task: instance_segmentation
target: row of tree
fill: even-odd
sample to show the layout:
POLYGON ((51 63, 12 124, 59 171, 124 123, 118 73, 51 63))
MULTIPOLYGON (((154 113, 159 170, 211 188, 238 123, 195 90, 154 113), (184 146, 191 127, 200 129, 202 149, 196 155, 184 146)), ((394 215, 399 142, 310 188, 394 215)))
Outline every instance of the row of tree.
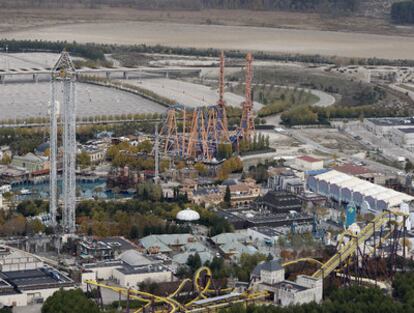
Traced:
POLYGON ((414 23, 414 1, 412 0, 406 0, 408 1, 397 2, 392 5, 391 10, 391 17, 394 22, 400 24, 410 24, 414 23))
POLYGON ((166 0, 162 1, 142 0, 74 0, 70 1, 56 0, 19 0, 7 1, 3 1, 3 6, 8 7, 46 7, 69 8, 81 7, 86 8, 101 8, 105 6, 132 7, 142 9, 184 9, 188 10, 217 9, 238 9, 261 10, 285 10, 321 12, 325 12, 333 9, 353 12, 358 10, 359 0, 166 0))
MULTIPOLYGON (((61 52, 64 48, 71 53, 80 56, 93 60, 104 60, 105 54, 112 54, 121 53, 125 54, 132 53, 152 53, 171 54, 201 56, 210 57, 214 56, 218 57, 222 50, 209 48, 209 49, 178 47, 171 47, 159 45, 150 46, 145 44, 134 45, 82 44, 76 42, 33 40, 16 40, 0 39, 0 50, 4 50, 7 45, 10 52, 25 52, 32 51, 61 52)), ((344 58, 333 57, 317 55, 283 54, 278 54, 261 51, 257 51, 254 56, 256 60, 271 60, 289 62, 299 62, 321 64, 336 64, 339 62, 345 62, 361 65, 377 65, 400 66, 414 66, 414 60, 400 59, 395 60, 375 58, 354 58, 350 59, 344 58)), ((234 50, 226 51, 226 57, 231 58, 239 58, 244 59, 245 55, 245 51, 234 50)), ((334 2, 340 2, 346 0, 328 0, 334 2)))
POLYGON ((326 124, 329 124, 329 120, 333 118, 359 118, 378 117, 401 116, 406 116, 410 115, 408 111, 400 111, 382 106, 376 105, 367 105, 365 106, 350 107, 338 106, 323 107, 305 106, 297 106, 288 111, 282 113, 281 117, 282 123, 288 126, 299 125, 326 124))

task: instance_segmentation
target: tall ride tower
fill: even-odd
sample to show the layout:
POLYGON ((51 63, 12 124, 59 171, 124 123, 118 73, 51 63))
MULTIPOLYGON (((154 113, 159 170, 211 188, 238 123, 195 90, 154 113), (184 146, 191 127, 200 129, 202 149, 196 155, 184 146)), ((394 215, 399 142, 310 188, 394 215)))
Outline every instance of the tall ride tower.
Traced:
POLYGON ((63 209, 62 227, 64 232, 71 233, 75 232, 76 187, 76 106, 75 93, 76 71, 68 52, 63 51, 60 56, 52 71, 52 91, 50 109, 51 118, 50 145, 50 211, 53 225, 57 226, 56 220, 57 204, 57 168, 58 140, 57 136, 58 131, 59 102, 58 98, 62 98, 61 105, 63 128, 63 209))
POLYGON ((246 57, 246 61, 245 94, 245 99, 242 105, 242 115, 240 127, 243 132, 243 139, 250 141, 254 134, 255 128, 254 121, 253 104, 251 91, 251 87, 253 75, 253 68, 252 66, 253 58, 251 53, 248 53, 246 57))

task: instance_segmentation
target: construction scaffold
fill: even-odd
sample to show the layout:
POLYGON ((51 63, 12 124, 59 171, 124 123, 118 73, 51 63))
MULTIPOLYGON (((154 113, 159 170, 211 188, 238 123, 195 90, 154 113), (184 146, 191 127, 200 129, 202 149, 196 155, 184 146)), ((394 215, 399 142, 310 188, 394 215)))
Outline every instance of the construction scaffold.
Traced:
POLYGON ((224 96, 225 85, 224 68, 224 53, 221 51, 220 60, 219 83, 219 98, 217 104, 206 107, 195 108, 190 110, 181 105, 171 106, 167 112, 164 124, 160 131, 159 137, 161 140, 161 152, 172 157, 189 158, 198 160, 209 161, 217 157, 220 145, 231 145, 234 151, 238 151, 240 141, 244 139, 249 141, 253 137, 255 129, 254 124, 254 120, 253 103, 251 97, 251 85, 253 74, 253 70, 252 63, 253 59, 250 53, 246 56, 246 87, 245 98, 241 105, 242 110, 242 114, 240 126, 230 133, 228 126, 226 107, 224 96))

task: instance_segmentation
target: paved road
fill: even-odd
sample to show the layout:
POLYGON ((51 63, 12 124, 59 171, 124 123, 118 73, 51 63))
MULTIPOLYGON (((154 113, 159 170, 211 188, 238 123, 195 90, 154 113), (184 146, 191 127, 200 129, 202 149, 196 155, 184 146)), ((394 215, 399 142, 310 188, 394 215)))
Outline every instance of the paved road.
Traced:
POLYGON ((315 104, 314 102, 313 106, 326 107, 330 106, 334 104, 336 100, 333 96, 323 91, 315 89, 299 88, 287 86, 280 86, 268 84, 253 84, 256 85, 270 87, 276 87, 290 89, 303 90, 306 92, 309 92, 314 95, 318 97, 319 99, 315 104))
MULTIPOLYGON (((203 85, 179 80, 169 79, 146 79, 144 80, 127 80, 128 84, 133 84, 145 89, 149 90, 161 96, 171 99, 184 106, 193 108, 195 107, 208 106, 216 104, 219 97, 217 88, 213 88, 203 85)), ((242 96, 229 92, 225 92, 224 98, 228 106, 239 107, 244 99, 242 96)), ((258 102, 254 102, 254 109, 259 110, 263 105, 258 102)))
MULTIPOLYGON (((327 107, 333 105, 336 101, 335 97, 323 91, 315 89, 302 88, 296 87, 287 86, 283 86, 271 84, 264 84, 254 83, 251 85, 256 86, 267 87, 282 88, 289 89, 304 90, 305 92, 309 92, 319 98, 317 102, 312 105, 322 107, 327 107)), ((226 84, 231 84, 236 85, 240 84, 244 85, 246 83, 242 82, 226 82, 226 84)), ((210 80, 204 80, 218 85, 218 81, 209 79, 210 80)))

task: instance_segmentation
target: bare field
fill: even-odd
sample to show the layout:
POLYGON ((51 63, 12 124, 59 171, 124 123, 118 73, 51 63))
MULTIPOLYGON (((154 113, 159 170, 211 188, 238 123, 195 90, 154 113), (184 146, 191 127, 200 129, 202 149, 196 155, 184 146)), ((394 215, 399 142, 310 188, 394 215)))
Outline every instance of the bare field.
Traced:
POLYGON ((67 40, 68 41, 127 44, 139 44, 205 48, 232 49, 281 53, 291 53, 331 55, 353 57, 375 57, 393 59, 413 59, 414 37, 389 36, 360 33, 352 33, 310 30, 280 29, 275 28, 207 25, 196 25, 169 23, 132 22, 107 22, 99 23, 60 25, 50 27, 42 27, 18 31, 1 33, 3 38, 16 39, 67 40))
POLYGON ((0 13, 0 31, 10 31, 40 26, 49 26, 72 23, 99 22, 140 21, 150 21, 197 24, 206 24, 236 26, 275 27, 279 28, 341 31, 414 36, 413 27, 397 27, 393 25, 385 18, 373 18, 353 16, 343 16, 343 17, 324 15, 312 13, 235 10, 209 10, 193 11, 165 10, 161 11, 155 10, 140 10, 132 8, 110 8, 99 9, 72 8, 58 9, 45 8, 19 9, 9 9, 1 8, 0 13))
POLYGON ((359 152, 367 149, 358 142, 354 140, 342 133, 341 133, 336 129, 306 129, 306 135, 316 142, 327 148, 332 149, 343 151, 359 152))

